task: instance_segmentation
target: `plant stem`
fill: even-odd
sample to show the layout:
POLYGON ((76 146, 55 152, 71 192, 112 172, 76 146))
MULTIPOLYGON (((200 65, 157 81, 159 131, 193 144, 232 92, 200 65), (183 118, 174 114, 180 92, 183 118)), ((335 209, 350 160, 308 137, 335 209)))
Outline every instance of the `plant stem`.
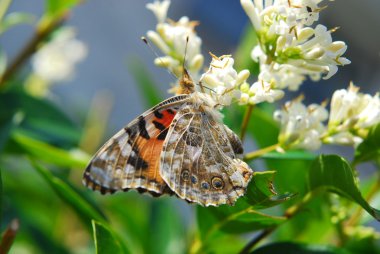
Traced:
MULTIPOLYGON (((301 211, 305 204, 307 204, 311 199, 311 198, 317 194, 317 191, 311 191, 313 192, 308 193, 300 202, 290 207, 285 211, 284 216, 288 219, 289 219, 293 217, 300 211, 301 211)), ((278 227, 277 225, 277 227, 269 228, 264 230, 257 236, 250 241, 243 249, 240 253, 241 254, 245 254, 249 253, 251 249, 255 246, 262 240, 274 232, 278 227)))
POLYGON ((246 132, 249 122, 254 106, 252 105, 248 105, 245 112, 243 120, 241 127, 241 132, 240 137, 243 142, 245 137, 246 132))
POLYGON ((250 253, 250 250, 259 242, 263 239, 265 238, 273 232, 276 228, 274 226, 273 228, 269 228, 264 230, 258 235, 249 242, 239 253, 240 254, 246 254, 250 253))
POLYGON ((63 15, 45 22, 41 21, 37 27, 35 33, 31 39, 27 43, 15 58, 9 65, 0 78, 0 89, 3 88, 6 83, 23 64, 37 49, 40 42, 44 40, 50 33, 62 23, 65 18, 65 15, 63 15))
POLYGON ((279 144, 276 144, 269 146, 246 154, 245 156, 244 154, 244 161, 249 161, 261 156, 269 152, 276 150, 279 146, 279 144))
POLYGON ((9 251, 13 243, 16 236, 17 232, 19 228, 19 222, 17 219, 13 219, 10 223, 8 227, 3 234, 2 239, 0 245, 0 254, 7 254, 9 251))

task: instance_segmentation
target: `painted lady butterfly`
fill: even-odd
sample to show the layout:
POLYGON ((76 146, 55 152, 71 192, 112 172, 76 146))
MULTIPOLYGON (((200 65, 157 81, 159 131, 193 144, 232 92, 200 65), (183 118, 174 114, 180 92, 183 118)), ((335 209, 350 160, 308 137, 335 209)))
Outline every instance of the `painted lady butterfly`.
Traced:
POLYGON ((252 176, 252 171, 248 165, 236 156, 244 151, 241 142, 235 133, 222 123, 222 114, 215 109, 217 103, 207 94, 195 91, 194 84, 186 71, 180 83, 181 94, 167 99, 141 115, 129 124, 104 144, 92 159, 84 173, 83 180, 85 185, 104 194, 122 190, 136 189, 140 192, 148 192, 154 196, 159 196, 163 194, 173 194, 190 202, 195 202, 205 206, 217 206, 223 204, 233 205, 239 196, 243 195, 252 176))

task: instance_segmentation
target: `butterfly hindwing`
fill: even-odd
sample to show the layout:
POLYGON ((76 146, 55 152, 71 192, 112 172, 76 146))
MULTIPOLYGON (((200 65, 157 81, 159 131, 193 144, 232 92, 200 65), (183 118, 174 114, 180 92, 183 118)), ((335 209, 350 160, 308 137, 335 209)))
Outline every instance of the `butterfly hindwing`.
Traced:
POLYGON ((84 174, 83 178, 85 185, 95 190, 99 190, 103 193, 112 193, 118 190, 123 190, 136 189, 140 191, 148 191, 155 195, 160 195, 164 193, 172 193, 160 175, 159 170, 159 160, 165 138, 168 133, 169 127, 177 112, 189 95, 181 95, 170 98, 147 111, 133 121, 120 131, 103 145, 95 155, 89 164, 84 174))
POLYGON ((178 111, 170 127, 167 140, 165 142, 161 156, 161 165, 160 172, 162 177, 173 191, 181 198, 207 206, 210 205, 217 206, 221 204, 231 204, 235 203, 236 199, 244 194, 247 186, 252 176, 252 171, 247 164, 236 158, 236 154, 242 152, 242 148, 241 143, 237 136, 226 126, 217 120, 212 113, 195 103, 189 102, 178 111))

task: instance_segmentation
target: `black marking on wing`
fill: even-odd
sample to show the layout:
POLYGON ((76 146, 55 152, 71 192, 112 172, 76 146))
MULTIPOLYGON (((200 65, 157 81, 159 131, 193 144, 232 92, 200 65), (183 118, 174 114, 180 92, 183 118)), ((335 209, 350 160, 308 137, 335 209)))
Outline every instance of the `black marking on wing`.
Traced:
POLYGON ((166 128, 163 124, 154 120, 154 121, 151 122, 154 124, 155 128, 161 131, 164 131, 166 128))
POLYGON ((163 118, 163 114, 158 110, 160 109, 155 109, 154 112, 153 111, 155 117, 159 119, 162 119, 163 118))
POLYGON ((140 157, 131 155, 131 156, 128 157, 127 164, 129 164, 133 166, 138 170, 143 169, 147 169, 149 165, 148 164, 147 162, 140 157))
POLYGON ((169 128, 167 128, 161 132, 157 137, 158 140, 165 140, 166 137, 168 132, 169 128))
POLYGON ((138 133, 131 128, 127 127, 124 128, 124 129, 127 134, 129 135, 129 139, 131 140, 135 139, 135 138, 137 134, 138 133))
POLYGON ((138 121, 139 135, 144 138, 146 139, 150 139, 149 133, 147 131, 146 126, 146 122, 143 116, 139 116, 138 121))

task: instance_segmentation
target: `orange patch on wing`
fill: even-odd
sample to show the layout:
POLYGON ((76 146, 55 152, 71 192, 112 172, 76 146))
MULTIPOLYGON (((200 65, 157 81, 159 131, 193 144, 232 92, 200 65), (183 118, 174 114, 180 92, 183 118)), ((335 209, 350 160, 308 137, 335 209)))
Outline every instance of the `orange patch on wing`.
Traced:
POLYGON ((139 156, 148 163, 148 168, 141 171, 141 175, 149 181, 153 181, 161 186, 166 185, 159 172, 160 161, 160 157, 167 132, 169 127, 175 116, 176 112, 172 110, 164 110, 159 113, 163 114, 161 118, 153 117, 147 120, 146 118, 147 130, 151 139, 146 139, 139 137, 137 141, 137 146, 140 152, 139 156), (162 129, 156 127, 158 122, 161 126, 162 124, 162 129), (153 123, 156 122, 156 125, 153 123))
POLYGON ((161 185, 161 184, 165 184, 165 183, 160 174, 159 171, 160 155, 161 153, 164 140, 160 140, 153 138, 149 139, 151 140, 145 140, 144 149, 141 153, 141 158, 148 163, 148 168, 142 171, 142 175, 151 181, 153 180, 154 181, 161 185))

